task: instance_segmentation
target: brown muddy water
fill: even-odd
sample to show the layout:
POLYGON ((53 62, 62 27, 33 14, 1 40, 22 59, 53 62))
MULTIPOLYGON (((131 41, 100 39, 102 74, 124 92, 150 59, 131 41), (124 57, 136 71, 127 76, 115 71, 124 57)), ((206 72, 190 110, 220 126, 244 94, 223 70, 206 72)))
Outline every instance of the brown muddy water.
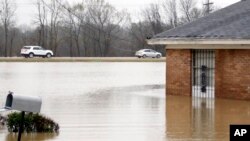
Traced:
MULTIPOLYGON (((32 95, 41 96, 43 101, 41 113, 53 119, 58 122, 61 128, 59 133, 55 134, 23 134, 22 141, 128 141, 193 141, 202 140, 214 141, 229 140, 229 124, 250 124, 250 101, 237 101, 233 100, 192 98, 185 97, 171 96, 165 97, 165 63, 0 63, 0 106, 4 105, 6 96, 8 91, 12 91, 17 94, 32 95)), ((16 141, 17 135, 9 133, 5 127, 0 127, 0 141, 16 141)), ((8 113, 0 113, 5 116, 8 113)))

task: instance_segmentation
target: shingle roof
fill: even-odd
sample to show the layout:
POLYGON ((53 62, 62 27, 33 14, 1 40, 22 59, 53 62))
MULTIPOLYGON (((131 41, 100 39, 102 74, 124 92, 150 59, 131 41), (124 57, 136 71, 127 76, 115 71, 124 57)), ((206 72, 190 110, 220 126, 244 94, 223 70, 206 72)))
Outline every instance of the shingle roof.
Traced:
POLYGON ((170 39, 168 40, 175 39, 250 39, 250 0, 244 0, 246 1, 241 1, 230 6, 217 11, 207 16, 179 27, 172 29, 156 35, 152 38, 155 39, 170 39))

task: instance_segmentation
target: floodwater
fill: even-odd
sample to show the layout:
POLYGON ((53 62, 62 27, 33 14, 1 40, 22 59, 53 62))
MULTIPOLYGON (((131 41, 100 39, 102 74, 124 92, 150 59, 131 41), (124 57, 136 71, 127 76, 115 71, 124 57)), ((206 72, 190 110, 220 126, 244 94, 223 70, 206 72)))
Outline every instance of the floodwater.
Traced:
MULTIPOLYGON (((60 126, 60 132, 53 134, 49 133, 45 134, 41 133, 37 134, 23 134, 22 141, 83 141, 81 140, 93 141, 181 141, 205 140, 212 141, 216 141, 229 140, 229 124, 250 124, 250 102, 246 101, 241 101, 217 99, 194 98, 173 96, 169 96, 165 97, 165 63, 0 63, 0 106, 4 106, 6 96, 8 91, 12 91, 17 94, 30 95, 36 95, 42 97, 43 102, 41 113, 55 120, 60 126)), ((16 141, 17 134, 8 133, 6 127, 0 127, 0 141, 16 141)), ((8 113, 0 113, 5 116, 8 113)))

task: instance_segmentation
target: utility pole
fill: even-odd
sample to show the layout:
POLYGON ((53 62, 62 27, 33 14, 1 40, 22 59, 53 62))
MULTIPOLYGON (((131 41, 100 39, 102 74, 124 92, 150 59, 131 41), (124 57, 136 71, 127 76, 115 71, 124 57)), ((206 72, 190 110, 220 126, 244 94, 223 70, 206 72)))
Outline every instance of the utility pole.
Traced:
POLYGON ((212 8, 211 8, 214 3, 212 2, 209 1, 211 0, 207 0, 207 1, 204 5, 206 9, 206 14, 209 14, 212 10, 212 8))

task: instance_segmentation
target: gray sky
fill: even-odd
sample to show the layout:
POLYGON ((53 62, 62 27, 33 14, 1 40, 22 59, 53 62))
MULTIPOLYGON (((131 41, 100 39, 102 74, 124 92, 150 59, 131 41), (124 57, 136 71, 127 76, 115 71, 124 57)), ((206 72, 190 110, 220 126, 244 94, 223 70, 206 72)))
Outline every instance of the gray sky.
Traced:
MULTIPOLYGON (((35 0, 16 0, 17 6, 17 11, 16 9, 17 17, 17 21, 16 21, 18 25, 31 25, 35 22, 31 20, 34 18, 36 11, 36 9, 33 3, 37 1, 35 0)), ((151 3, 155 3, 163 0, 106 0, 118 9, 120 10, 122 9, 126 9, 130 12, 132 16, 134 16, 139 13, 141 9, 146 7, 151 3)), ((239 1, 241 0, 211 0, 215 5, 220 7, 222 8, 226 6, 230 5, 239 1)), ((68 2, 75 3, 82 1, 83 0, 68 0, 68 2)), ((197 3, 201 5, 205 0, 197 0, 197 3)))

